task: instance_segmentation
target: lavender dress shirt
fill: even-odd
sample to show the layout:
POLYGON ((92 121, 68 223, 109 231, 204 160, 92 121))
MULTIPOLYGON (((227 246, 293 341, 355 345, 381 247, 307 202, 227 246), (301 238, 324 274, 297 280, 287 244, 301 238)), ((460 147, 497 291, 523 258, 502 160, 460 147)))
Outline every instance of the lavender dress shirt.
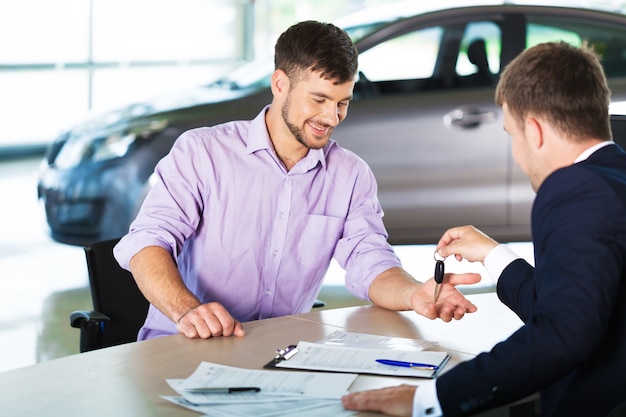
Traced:
MULTIPOLYGON (((368 288, 377 275, 392 267, 401 266, 388 241, 382 219, 383 213, 377 198, 377 186, 371 170, 362 159, 331 140, 324 149, 312 150, 288 172, 273 150, 265 122, 266 107, 254 120, 229 122, 221 125, 190 130, 179 137, 169 154, 158 163, 155 169, 156 179, 128 233, 113 250, 121 266, 128 269, 130 259, 144 247, 161 246, 171 252, 186 285, 203 302, 219 301, 239 322, 307 312, 317 297, 332 256, 346 272, 346 288, 360 299, 368 299, 368 288)), ((145 323, 138 336, 139 340, 178 332, 174 323, 151 304, 145 323)))

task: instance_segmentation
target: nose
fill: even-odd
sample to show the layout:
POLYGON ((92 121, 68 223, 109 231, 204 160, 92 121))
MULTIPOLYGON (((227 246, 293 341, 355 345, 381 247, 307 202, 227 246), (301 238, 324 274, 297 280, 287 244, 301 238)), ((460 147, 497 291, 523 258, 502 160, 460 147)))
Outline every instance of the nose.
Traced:
POLYGON ((345 118, 345 114, 342 110, 340 106, 336 103, 329 102, 324 106, 323 113, 323 119, 325 123, 332 127, 336 126, 345 118))

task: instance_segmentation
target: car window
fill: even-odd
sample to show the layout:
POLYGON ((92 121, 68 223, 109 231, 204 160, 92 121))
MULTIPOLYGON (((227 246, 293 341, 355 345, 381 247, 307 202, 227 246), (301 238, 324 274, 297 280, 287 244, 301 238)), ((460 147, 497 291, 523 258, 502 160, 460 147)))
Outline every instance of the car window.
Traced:
POLYGON ((500 69, 501 41, 501 31, 499 26, 493 22, 484 21, 482 22, 473 22, 467 25, 460 47, 456 65, 456 71, 458 76, 469 76, 477 73, 481 70, 480 66, 485 64, 491 74, 498 74, 500 69), (485 62, 471 62, 479 57, 474 56, 470 57, 468 53, 470 46, 482 41, 484 44, 485 62))
POLYGON ((585 42, 593 46, 596 52, 601 56, 601 60, 608 78, 626 76, 626 28, 621 26, 611 26, 604 22, 600 24, 587 21, 574 21, 551 17, 529 16, 528 20, 526 46, 529 47, 542 42, 559 40, 563 40, 571 44, 578 46, 585 42))
POLYGON ((442 27, 430 27, 393 38, 375 46, 359 55, 359 68, 362 74, 370 81, 374 82, 398 80, 424 79, 432 76, 439 51, 439 47, 442 34, 442 27))
POLYGON ((399 94, 420 91, 427 91, 493 85, 500 68, 501 30, 496 23, 489 21, 480 21, 467 24, 457 23, 447 26, 434 26, 417 30, 391 38, 361 53, 359 57, 360 81, 355 90, 371 95, 399 94))

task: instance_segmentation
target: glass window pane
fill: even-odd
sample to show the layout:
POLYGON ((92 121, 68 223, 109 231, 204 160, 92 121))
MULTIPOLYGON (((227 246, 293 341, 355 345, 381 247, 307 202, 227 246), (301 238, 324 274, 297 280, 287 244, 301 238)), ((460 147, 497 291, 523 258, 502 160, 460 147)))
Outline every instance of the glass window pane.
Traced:
POLYGON ((379 81, 402 80, 430 78, 433 74, 443 29, 438 26, 417 31, 388 40, 366 51, 359 55, 359 68, 370 81, 379 81))
POLYGON ((94 61, 187 60, 226 58, 234 58, 239 53, 237 42, 239 30, 237 26, 237 9, 229 2, 220 2, 201 0, 132 0, 94 0, 94 51, 94 61))
POLYGON ((35 143, 53 140, 61 129, 73 124, 87 113, 87 73, 82 71, 35 71, 31 72, 21 72, 3 73, 0 79, 0 89, 2 96, 10 99, 0 99, 0 117, 2 121, 0 132, 0 146, 4 144, 35 143))
POLYGON ((553 18, 529 17, 527 45, 531 46, 541 42, 563 40, 571 44, 578 46, 585 42, 593 46, 596 52, 600 55, 606 74, 608 78, 626 76, 626 28, 621 26, 610 26, 604 23, 600 25, 586 21, 575 21, 553 18))
POLYGON ((499 26, 493 22, 473 22, 468 25, 465 31, 460 48, 456 66, 456 71, 458 75, 463 76, 471 75, 477 72, 477 65, 471 62, 468 56, 468 49, 471 44, 478 40, 483 40, 489 69, 492 74, 498 74, 500 69, 501 41, 501 31, 499 26))
POLYGON ((83 61, 88 59, 88 24, 89 0, 20 0, 18 1, 0 1, 0 64, 16 64, 57 63, 83 61))
POLYGON ((528 48, 541 43, 562 40, 572 45, 579 46, 582 44, 582 39, 578 34, 570 30, 567 30, 552 26, 543 24, 530 23, 527 28, 527 39, 526 43, 528 48))

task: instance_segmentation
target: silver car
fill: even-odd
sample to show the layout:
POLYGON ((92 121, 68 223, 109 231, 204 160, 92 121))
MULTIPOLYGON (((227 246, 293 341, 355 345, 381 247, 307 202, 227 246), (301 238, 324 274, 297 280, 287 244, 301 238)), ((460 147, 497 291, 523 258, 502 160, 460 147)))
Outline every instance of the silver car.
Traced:
MULTIPOLYGON (((601 55, 614 100, 626 100, 626 15, 583 9, 505 4, 423 11, 387 10, 388 14, 365 12, 338 22, 353 37, 360 53, 359 77, 347 119, 336 129, 333 139, 367 160, 375 175, 391 244, 434 243, 448 226, 473 224, 500 241, 530 240, 530 208, 534 195, 524 174, 513 164, 509 140, 502 128, 501 109, 494 104, 494 91, 501 69, 525 48, 544 41, 563 40, 574 44, 591 43, 601 55)), ((131 106, 99 119, 88 121, 64 133, 51 145, 39 175, 38 194, 43 201, 52 236, 62 242, 85 245, 102 239, 124 235, 150 185, 150 177, 157 161, 166 154, 180 133, 192 127, 212 125, 229 120, 253 118, 271 100, 269 77, 273 68, 271 61, 250 64, 211 85, 131 106)))

